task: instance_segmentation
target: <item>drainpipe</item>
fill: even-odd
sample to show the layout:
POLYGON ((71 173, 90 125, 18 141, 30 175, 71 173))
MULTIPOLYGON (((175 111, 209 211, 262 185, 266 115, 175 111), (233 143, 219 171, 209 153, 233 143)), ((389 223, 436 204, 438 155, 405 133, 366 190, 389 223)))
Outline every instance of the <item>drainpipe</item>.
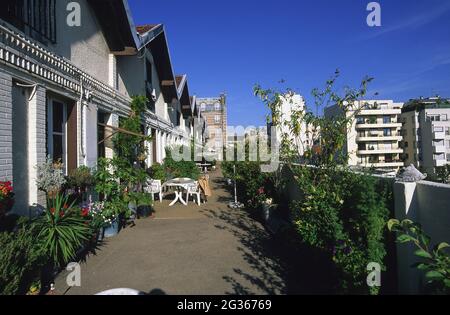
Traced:
POLYGON ((81 114, 80 121, 81 137, 80 142, 80 152, 83 159, 83 163, 85 163, 85 158, 86 156, 84 148, 84 137, 83 132, 84 122, 83 124, 84 118, 84 108, 85 106, 83 102, 83 93, 84 95, 83 86, 82 77, 80 77, 80 100, 79 100, 81 108, 80 110, 81 114))

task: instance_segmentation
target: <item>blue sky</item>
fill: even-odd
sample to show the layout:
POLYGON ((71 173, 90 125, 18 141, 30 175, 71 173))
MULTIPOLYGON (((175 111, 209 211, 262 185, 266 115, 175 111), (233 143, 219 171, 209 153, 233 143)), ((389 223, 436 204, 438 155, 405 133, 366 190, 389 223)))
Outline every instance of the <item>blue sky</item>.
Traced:
POLYGON ((170 0, 129 0, 136 24, 155 23, 165 24, 174 70, 177 74, 188 73, 191 94, 199 96, 215 96, 224 90, 228 96, 228 125, 264 125, 266 109, 252 94, 253 84, 258 83, 265 87, 276 87, 281 79, 285 80, 287 86, 302 94, 311 105, 311 90, 315 87, 321 87, 337 68, 342 72, 339 81, 342 85, 357 86, 366 74, 376 78, 370 86, 370 95, 379 92, 376 98, 402 101, 421 96, 439 95, 450 97, 450 0, 391 0, 379 1, 382 11, 382 27, 369 28, 366 23, 368 0, 170 0))

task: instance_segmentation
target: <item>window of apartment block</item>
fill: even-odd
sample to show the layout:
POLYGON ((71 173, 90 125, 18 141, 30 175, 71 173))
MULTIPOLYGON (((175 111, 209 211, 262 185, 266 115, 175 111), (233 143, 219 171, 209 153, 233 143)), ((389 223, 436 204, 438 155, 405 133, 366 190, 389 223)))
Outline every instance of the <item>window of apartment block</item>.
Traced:
POLYGON ((450 162, 450 154, 447 154, 447 162, 450 162))
POLYGON ((447 121, 448 120, 447 115, 448 114, 443 114, 440 116, 440 120, 443 121, 447 121))
POLYGON ((364 124, 364 118, 362 117, 357 117, 356 120, 356 124, 364 124))
POLYGON ((206 103, 202 103, 201 106, 201 110, 202 112, 206 110, 206 103))
POLYGON ((450 149, 450 140, 446 140, 445 143, 446 148, 449 149, 450 149))
POLYGON ((408 143, 406 140, 404 143, 404 147, 407 148, 408 148, 408 143))
POLYGON ((386 128, 383 130, 383 135, 386 136, 390 136, 392 135, 391 130, 392 129, 386 128))
POLYGON ((387 124, 390 123, 391 123, 391 118, 388 116, 384 116, 383 119, 383 123, 387 124))
POLYGON ((221 104, 219 103, 215 103, 214 105, 215 111, 220 111, 221 109, 221 104))
POLYGON ((445 127, 445 131, 446 135, 450 135, 450 127, 445 127))
POLYGON ((444 130, 444 128, 442 127, 437 126, 439 127, 434 127, 433 131, 436 132, 443 132, 444 130))
POLYGON ((220 123, 220 115, 215 115, 214 118, 214 122, 217 123, 215 124, 220 123))

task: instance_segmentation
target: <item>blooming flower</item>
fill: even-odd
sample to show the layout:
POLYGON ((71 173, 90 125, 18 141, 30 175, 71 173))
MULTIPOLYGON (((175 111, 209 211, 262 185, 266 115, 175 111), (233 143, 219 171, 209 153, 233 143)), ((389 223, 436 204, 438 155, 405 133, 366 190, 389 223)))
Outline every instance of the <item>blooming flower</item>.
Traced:
POLYGON ((82 208, 81 211, 81 216, 86 217, 89 215, 89 208, 82 208))

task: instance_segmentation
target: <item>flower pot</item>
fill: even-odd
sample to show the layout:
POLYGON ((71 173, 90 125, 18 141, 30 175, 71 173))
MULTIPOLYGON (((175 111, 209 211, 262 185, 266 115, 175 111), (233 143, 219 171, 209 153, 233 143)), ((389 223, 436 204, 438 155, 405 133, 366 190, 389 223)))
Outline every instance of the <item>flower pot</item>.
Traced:
POLYGON ((14 199, 10 198, 11 199, 6 199, 0 202, 0 217, 1 217, 6 214, 13 208, 14 204, 14 199))
POLYGON ((138 217, 142 217, 146 218, 151 216, 153 211, 152 207, 150 206, 139 206, 137 209, 137 213, 138 217))
POLYGON ((102 226, 97 233, 97 242, 99 242, 103 241, 104 237, 104 229, 102 226))
POLYGON ((268 222, 272 217, 275 209, 276 209, 276 205, 272 204, 263 203, 261 208, 262 220, 263 218, 264 222, 268 222))
POLYGON ((117 219, 115 219, 111 224, 104 227, 104 231, 103 236, 106 238, 112 237, 117 235, 119 231, 119 220, 117 219))

